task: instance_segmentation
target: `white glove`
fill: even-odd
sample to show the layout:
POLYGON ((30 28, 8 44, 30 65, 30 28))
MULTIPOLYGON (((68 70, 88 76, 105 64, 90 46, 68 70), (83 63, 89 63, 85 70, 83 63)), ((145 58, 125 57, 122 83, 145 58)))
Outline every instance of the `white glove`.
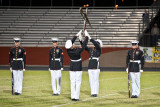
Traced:
POLYGON ((143 71, 144 70, 140 70, 141 74, 143 71))
POLYGON ((61 68, 61 72, 62 71, 65 69, 61 68))
POLYGON ((82 31, 81 29, 76 35, 78 37, 80 34, 81 36, 82 31))
POLYGON ((88 33, 86 29, 85 31, 85 36, 87 36, 89 40, 91 39, 90 35, 88 33))
POLYGON ((50 68, 47 70, 51 71, 50 68))
POLYGON ((80 33, 79 38, 80 39, 78 40, 83 41, 82 35, 80 33))
POLYGON ((10 67, 10 71, 12 72, 12 67, 10 67))
POLYGON ((26 69, 21 70, 24 72, 25 70, 26 69))
POLYGON ((126 72, 128 73, 128 68, 126 68, 126 72))

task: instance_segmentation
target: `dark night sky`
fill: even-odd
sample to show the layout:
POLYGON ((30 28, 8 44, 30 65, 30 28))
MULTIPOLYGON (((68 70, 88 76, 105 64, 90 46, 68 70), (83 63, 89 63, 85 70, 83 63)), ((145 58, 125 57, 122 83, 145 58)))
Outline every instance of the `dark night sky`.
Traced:
MULTIPOLYGON (((72 1, 73 1, 74 6, 81 6, 85 4, 90 4, 88 5, 93 6, 93 1, 95 1, 95 6, 114 6, 115 4, 115 0, 56 0, 52 0, 52 5, 55 6, 72 6, 72 1)), ((51 0, 0 0, 1 1, 3 6, 8 6, 10 4, 12 6, 28 6, 30 5, 30 1, 32 1, 32 6, 50 6, 51 4, 51 0)), ((153 2, 153 0, 124 0, 123 4, 122 1, 123 0, 116 0, 116 3, 120 6, 136 6, 136 1, 138 1, 138 5, 141 6, 150 6, 153 2)))

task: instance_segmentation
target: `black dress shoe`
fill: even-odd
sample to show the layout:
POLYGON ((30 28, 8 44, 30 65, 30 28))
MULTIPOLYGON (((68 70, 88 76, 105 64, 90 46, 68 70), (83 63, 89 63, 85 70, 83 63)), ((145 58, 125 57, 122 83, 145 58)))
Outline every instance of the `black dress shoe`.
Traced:
POLYGON ((94 94, 94 97, 98 97, 98 95, 96 94, 94 94))
POLYGON ((135 95, 132 95, 131 98, 135 98, 135 95))
POLYGON ((17 92, 15 92, 14 95, 17 95, 17 92))
POLYGON ((72 99, 72 101, 76 101, 76 99, 72 99))
POLYGON ((138 96, 136 94, 134 98, 138 98, 138 96))
POLYGON ((94 97, 94 94, 91 94, 91 97, 94 97))
POLYGON ((15 95, 20 95, 20 93, 16 92, 15 91, 15 95))
POLYGON ((79 101, 79 99, 75 99, 75 101, 79 101))
POLYGON ((56 96, 58 94, 53 93, 52 95, 56 96))

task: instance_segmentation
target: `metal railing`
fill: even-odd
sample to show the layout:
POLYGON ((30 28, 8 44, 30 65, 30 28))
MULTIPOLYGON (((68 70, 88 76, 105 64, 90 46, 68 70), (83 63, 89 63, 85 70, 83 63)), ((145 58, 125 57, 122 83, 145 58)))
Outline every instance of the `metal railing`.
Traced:
POLYGON ((152 40, 151 29, 152 25, 150 25, 154 23, 152 21, 158 13, 160 8, 160 6, 153 6, 155 7, 150 7, 148 10, 150 9, 152 11, 149 11, 149 14, 152 16, 149 17, 149 21, 148 25, 145 25, 144 20, 143 22, 143 18, 140 22, 139 25, 139 32, 138 37, 139 37, 139 41, 141 41, 142 45, 141 43, 142 46, 152 47, 152 40), (140 39, 140 38, 144 38, 142 39, 140 39))

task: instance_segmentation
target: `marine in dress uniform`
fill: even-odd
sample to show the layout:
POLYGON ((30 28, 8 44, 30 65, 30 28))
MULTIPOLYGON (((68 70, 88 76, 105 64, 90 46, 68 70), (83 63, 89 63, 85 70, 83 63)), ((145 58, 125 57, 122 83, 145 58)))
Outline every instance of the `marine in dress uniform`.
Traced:
POLYGON ((49 50, 49 70, 51 74, 51 79, 53 94, 51 95, 59 95, 61 91, 61 70, 63 70, 63 51, 62 49, 58 47, 58 38, 52 38, 53 46, 54 47, 49 50), (57 83, 57 89, 56 86, 56 81, 57 83))
POLYGON ((86 46, 85 49, 89 54, 89 58, 88 71, 90 83, 91 93, 91 97, 96 97, 98 96, 99 88, 99 73, 100 75, 99 61, 101 53, 101 49, 102 45, 103 45, 101 40, 99 39, 96 40, 96 42, 93 38, 92 40, 88 33, 86 29, 85 31, 85 35, 88 36, 89 40, 93 43, 94 47, 90 48, 86 46))
POLYGON ((79 101, 80 88, 81 84, 82 70, 82 65, 81 54, 82 52, 85 48, 88 42, 88 37, 85 37, 85 39, 81 48, 75 47, 73 44, 77 38, 78 35, 82 35, 81 34, 82 31, 79 32, 75 35, 77 36, 74 36, 72 40, 67 40, 65 46, 67 50, 67 52, 69 56, 71 61, 70 62, 70 73, 71 89, 71 97, 72 101, 79 101))
POLYGON ((143 51, 142 51, 138 48, 138 44, 139 42, 135 40, 135 41, 130 42, 132 43, 132 49, 128 51, 126 59, 126 72, 129 73, 130 73, 131 81, 132 90, 132 94, 131 98, 138 98, 140 94, 140 80, 141 72, 143 72, 144 64, 144 56, 143 51))
POLYGON ((16 47, 11 48, 9 54, 9 59, 10 69, 12 73, 13 71, 14 83, 14 91, 15 95, 20 95, 22 92, 23 74, 24 70, 25 72, 26 62, 26 52, 24 48, 20 47, 20 38, 14 38, 15 46, 16 47))

